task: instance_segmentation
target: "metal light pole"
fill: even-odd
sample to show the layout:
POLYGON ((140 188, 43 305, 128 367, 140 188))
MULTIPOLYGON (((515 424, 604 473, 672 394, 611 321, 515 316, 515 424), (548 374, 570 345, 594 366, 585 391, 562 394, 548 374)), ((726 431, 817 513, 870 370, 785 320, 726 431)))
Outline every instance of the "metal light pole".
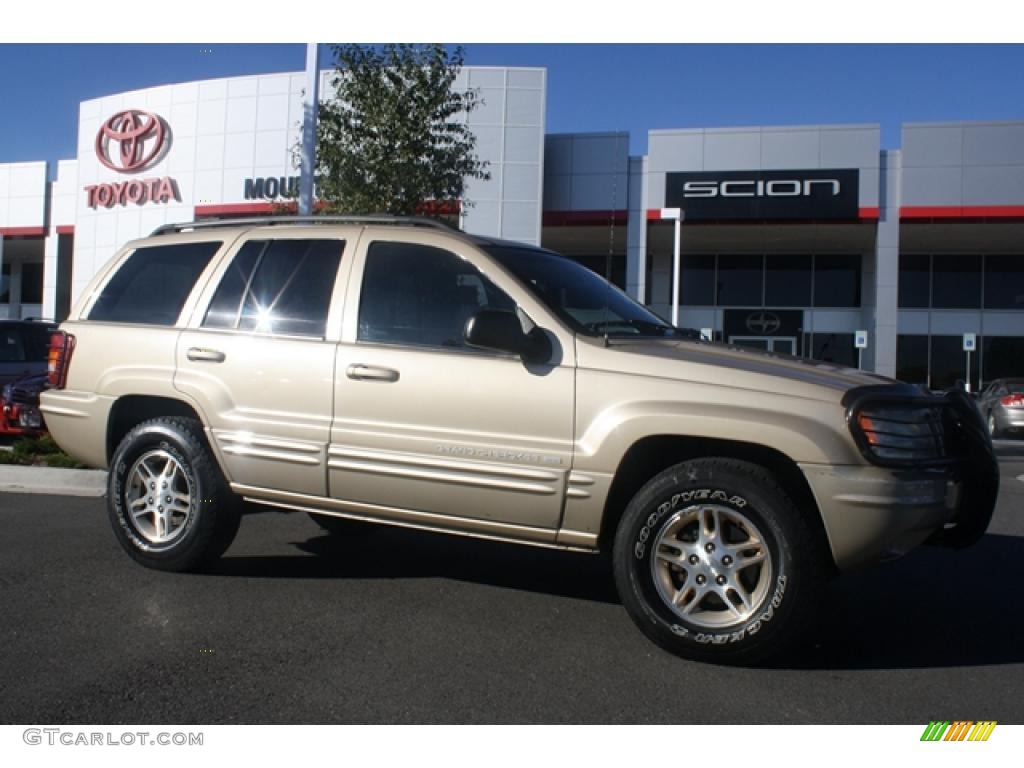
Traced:
POLYGON ((673 272, 671 322, 673 326, 678 326, 679 303, 680 263, 681 233, 681 224, 685 215, 681 208, 662 208, 661 213, 662 220, 674 220, 673 272))
POLYGON ((314 178, 316 165, 316 131, 318 104, 319 71, 318 62, 318 44, 310 42, 307 46, 306 67, 306 91, 303 109, 304 118, 303 123, 300 174, 300 189, 298 211, 300 216, 310 216, 313 212, 314 178))

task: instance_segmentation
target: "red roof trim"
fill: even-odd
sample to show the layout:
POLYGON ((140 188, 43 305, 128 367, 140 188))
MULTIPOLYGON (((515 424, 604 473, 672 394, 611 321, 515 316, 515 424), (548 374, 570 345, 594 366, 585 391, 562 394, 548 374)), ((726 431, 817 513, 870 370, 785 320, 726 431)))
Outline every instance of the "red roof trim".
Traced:
POLYGON ((247 214, 258 215, 268 215, 274 213, 275 204, 267 202, 258 202, 254 203, 248 203, 205 205, 195 206, 194 213, 195 217, 204 216, 233 215, 247 214))
POLYGON ((941 219, 946 220, 981 219, 1024 219, 1024 206, 1016 206, 1007 205, 1003 206, 905 206, 900 209, 900 220, 915 221, 941 219))
POLYGON ((628 211, 624 210, 570 210, 566 211, 543 211, 543 225, 552 227, 567 226, 606 226, 610 224, 619 225, 625 225, 628 221, 628 211))
POLYGON ((0 227, 0 235, 7 237, 46 237, 46 227, 39 227, 0 227))
POLYGON ((56 228, 56 233, 59 235, 73 235, 75 232, 75 225, 58 225, 56 228))

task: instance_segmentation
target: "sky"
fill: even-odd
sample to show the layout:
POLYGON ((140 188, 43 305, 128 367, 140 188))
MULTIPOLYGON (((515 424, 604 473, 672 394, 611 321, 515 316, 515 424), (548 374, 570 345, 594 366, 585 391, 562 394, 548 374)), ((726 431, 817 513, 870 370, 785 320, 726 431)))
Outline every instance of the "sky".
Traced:
MULTIPOLYGON (((468 44, 464 45, 466 65, 546 66, 548 73, 546 132, 630 131, 632 154, 645 153, 648 129, 825 123, 880 123, 883 148, 898 148, 902 122, 1024 119, 1024 45, 976 44, 812 44, 468 44)), ((79 101, 134 89, 202 79, 305 69, 304 44, 4 44, 0 48, 0 163, 74 158, 79 101)), ((321 45, 321 67, 331 67, 332 55, 329 45, 321 45)))

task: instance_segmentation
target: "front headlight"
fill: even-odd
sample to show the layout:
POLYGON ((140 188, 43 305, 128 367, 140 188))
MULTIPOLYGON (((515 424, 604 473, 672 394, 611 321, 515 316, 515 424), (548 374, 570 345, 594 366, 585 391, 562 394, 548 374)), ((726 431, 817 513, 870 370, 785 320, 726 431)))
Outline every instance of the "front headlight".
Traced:
POLYGON ((863 444, 873 456, 885 462, 892 461, 900 463, 929 463, 943 458, 944 452, 942 412, 940 408, 901 407, 893 405, 868 405, 857 412, 855 435, 859 433, 863 444))
POLYGON ((921 467, 946 465, 957 460, 960 455, 958 435, 960 431, 949 397, 939 398, 910 385, 894 384, 854 388, 843 398, 848 426, 856 444, 865 458, 873 464, 889 467, 921 467))

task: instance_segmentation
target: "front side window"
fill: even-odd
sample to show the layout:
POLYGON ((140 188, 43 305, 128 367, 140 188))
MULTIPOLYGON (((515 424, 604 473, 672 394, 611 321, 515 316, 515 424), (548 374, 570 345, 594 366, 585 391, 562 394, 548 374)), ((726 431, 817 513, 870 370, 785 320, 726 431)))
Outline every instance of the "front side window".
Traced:
POLYGON ((223 243, 217 242, 180 243, 137 248, 124 262, 103 288, 88 316, 88 320, 109 322, 172 326, 176 323, 183 307, 197 279, 223 243))
POLYGON ((335 280, 345 243, 339 240, 307 239, 283 239, 279 240, 249 240, 243 245, 223 276, 204 318, 202 327, 287 335, 324 337, 335 280))
POLYGON ((499 289, 470 263, 447 250, 411 243, 377 241, 371 244, 367 253, 359 307, 358 341, 445 348, 465 348, 464 330, 468 319, 482 309, 515 311, 515 302, 499 289))

